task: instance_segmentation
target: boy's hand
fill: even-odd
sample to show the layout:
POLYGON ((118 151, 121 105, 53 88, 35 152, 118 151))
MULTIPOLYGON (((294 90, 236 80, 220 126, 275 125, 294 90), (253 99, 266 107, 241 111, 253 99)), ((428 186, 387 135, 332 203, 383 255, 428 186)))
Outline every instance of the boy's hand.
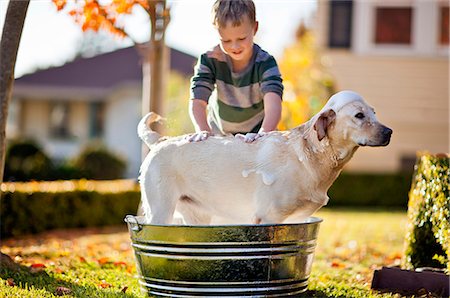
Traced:
POLYGON ((260 138, 266 134, 265 132, 259 132, 257 133, 248 133, 244 136, 243 134, 236 134, 235 137, 240 139, 247 143, 251 143, 256 140, 260 138))
POLYGON ((190 142, 196 142, 203 141, 207 139, 211 133, 208 131, 201 131, 196 133, 195 133, 191 135, 187 136, 187 140, 190 142))

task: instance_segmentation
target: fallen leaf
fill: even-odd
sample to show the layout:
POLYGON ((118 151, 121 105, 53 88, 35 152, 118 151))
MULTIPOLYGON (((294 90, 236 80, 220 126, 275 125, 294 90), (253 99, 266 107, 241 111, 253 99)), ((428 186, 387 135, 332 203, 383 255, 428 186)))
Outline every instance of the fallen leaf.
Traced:
POLYGON ((117 261, 119 262, 114 262, 113 265, 116 266, 125 266, 126 268, 127 264, 128 263, 121 261, 117 261))
POLYGON ((100 265, 104 265, 110 263, 110 261, 108 257, 104 257, 97 260, 97 261, 100 265))
POLYGON ((7 282, 8 286, 15 286, 15 283, 13 278, 8 278, 6 282, 7 282))
POLYGON ((103 280, 102 280, 100 284, 98 284, 99 287, 104 288, 108 288, 112 287, 112 285, 103 280))
POLYGON ((344 268, 346 267, 345 264, 344 264, 341 262, 334 260, 336 261, 334 261, 331 263, 331 267, 336 268, 344 268))
POLYGON ((55 291, 55 295, 57 296, 70 295, 72 292, 72 290, 68 288, 60 286, 61 287, 57 287, 55 291))
POLYGON ((44 264, 40 263, 35 263, 30 266, 30 271, 33 273, 35 273, 43 271, 46 267, 44 264))
POLYGON ((126 293, 126 292, 128 288, 127 286, 126 286, 122 288, 121 292, 126 293))
POLYGON ((133 265, 129 265, 128 267, 127 265, 126 272, 131 274, 133 272, 134 268, 134 266, 133 265))

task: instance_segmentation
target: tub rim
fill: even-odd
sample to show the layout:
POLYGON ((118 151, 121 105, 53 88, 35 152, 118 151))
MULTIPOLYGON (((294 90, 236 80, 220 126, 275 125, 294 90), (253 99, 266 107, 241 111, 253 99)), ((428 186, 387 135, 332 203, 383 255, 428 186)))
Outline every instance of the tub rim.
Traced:
POLYGON ((221 224, 199 225, 191 225, 169 224, 149 224, 142 222, 145 218, 144 216, 126 215, 124 220, 127 224, 131 224, 138 225, 144 227, 155 227, 178 228, 176 227, 183 228, 236 228, 240 227, 251 228, 271 227, 290 226, 288 227, 307 225, 318 224, 324 221, 319 217, 311 216, 307 218, 303 221, 296 223, 289 223, 255 224, 221 224))

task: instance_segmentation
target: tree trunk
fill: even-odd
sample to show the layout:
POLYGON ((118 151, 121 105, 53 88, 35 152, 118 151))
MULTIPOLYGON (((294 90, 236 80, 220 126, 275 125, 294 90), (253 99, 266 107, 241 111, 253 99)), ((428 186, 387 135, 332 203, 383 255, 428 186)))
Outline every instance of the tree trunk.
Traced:
POLYGON ((12 95, 14 80, 14 72, 18 49, 26 15, 29 3, 29 0, 10 0, 7 11, 0 44, 0 120, 0 183, 3 182, 5 160, 6 142, 6 125, 8 113, 8 108, 12 95))
MULTIPOLYGON (((170 15, 169 11, 166 7, 166 0, 148 0, 150 8, 148 12, 149 14, 151 25, 151 34, 148 46, 144 52, 143 71, 142 115, 144 115, 151 111, 162 115, 162 104, 165 91, 165 80, 167 69, 166 70, 168 56, 165 44, 165 31, 170 19, 170 15)), ((160 127, 157 126, 152 128, 160 132, 160 127)))

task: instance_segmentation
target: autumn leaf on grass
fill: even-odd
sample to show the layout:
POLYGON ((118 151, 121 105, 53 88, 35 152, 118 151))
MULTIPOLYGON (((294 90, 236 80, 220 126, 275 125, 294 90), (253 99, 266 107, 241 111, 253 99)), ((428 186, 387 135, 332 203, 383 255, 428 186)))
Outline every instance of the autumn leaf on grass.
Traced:
POLYGON ((402 257, 402 254, 398 253, 395 253, 385 257, 383 261, 384 264, 390 265, 394 264, 395 265, 400 265, 402 257))
POLYGON ((70 295, 72 292, 72 290, 68 288, 60 286, 61 287, 57 287, 55 291, 55 295, 58 296, 70 295))
POLYGON ((126 292, 128 288, 128 286, 124 286, 121 290, 121 292, 126 293, 126 292))
POLYGON ((105 265, 110 263, 110 259, 108 257, 104 257, 97 260, 97 262, 101 265, 105 265))
POLYGON ((12 287, 15 286, 15 283, 13 278, 8 278, 6 281, 6 283, 7 285, 12 287))
POLYGON ((59 268, 55 268, 53 271, 58 274, 64 274, 65 273, 64 270, 63 270, 59 268))
POLYGON ((126 272, 130 274, 132 274, 135 269, 135 266, 133 265, 128 265, 126 269, 126 272))
POLYGON ((345 264, 338 260, 333 260, 331 264, 331 267, 336 268, 345 268, 346 266, 345 264))
POLYGON ((108 288, 112 287, 112 285, 108 283, 104 280, 102 280, 98 285, 99 287, 104 288, 108 288))
POLYGON ((30 271, 33 273, 35 273, 43 271, 46 267, 44 264, 40 263, 35 263, 30 266, 30 271))
POLYGON ((126 262, 121 261, 117 261, 113 263, 114 266, 119 267, 126 267, 128 266, 126 262))

